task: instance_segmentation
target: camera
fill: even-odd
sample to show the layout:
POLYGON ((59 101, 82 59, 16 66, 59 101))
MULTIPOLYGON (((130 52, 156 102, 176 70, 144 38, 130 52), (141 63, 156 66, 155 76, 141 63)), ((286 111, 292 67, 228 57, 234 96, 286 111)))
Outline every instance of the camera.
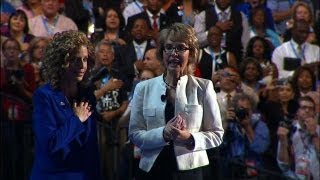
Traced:
POLYGON ((236 107, 234 111, 237 119, 241 121, 241 120, 245 119, 246 116, 248 116, 248 113, 244 108, 240 107, 236 107))

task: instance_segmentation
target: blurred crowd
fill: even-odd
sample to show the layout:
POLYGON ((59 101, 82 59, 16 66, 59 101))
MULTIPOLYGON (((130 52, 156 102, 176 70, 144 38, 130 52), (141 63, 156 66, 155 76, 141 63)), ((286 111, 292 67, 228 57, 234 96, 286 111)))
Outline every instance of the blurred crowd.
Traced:
POLYGON ((307 0, 134 0, 1 0, 1 79, 0 83, 1 103, 1 121, 31 121, 32 97, 34 90, 45 83, 42 77, 42 59, 47 46, 56 33, 69 30, 76 30, 84 32, 95 47, 95 67, 89 78, 94 87, 97 101, 96 111, 100 114, 99 120, 104 126, 99 135, 104 175, 110 179, 115 179, 115 170, 119 179, 127 179, 137 166, 139 159, 139 151, 132 143, 128 142, 126 131, 130 117, 130 102, 136 83, 164 74, 163 64, 156 56, 158 32, 176 22, 180 22, 192 26, 196 33, 201 50, 196 65, 193 70, 195 76, 211 80, 215 88, 225 131, 224 142, 217 148, 208 151, 210 158, 209 174, 220 179, 249 179, 258 177, 262 168, 295 179, 320 179, 319 169, 320 147, 319 143, 320 131, 319 121, 320 105, 320 17, 319 2, 307 0), (115 158, 113 146, 119 146, 119 159, 115 158), (234 167, 234 173, 230 174, 225 167, 234 167), (243 120, 246 115, 250 115, 250 121, 243 120))

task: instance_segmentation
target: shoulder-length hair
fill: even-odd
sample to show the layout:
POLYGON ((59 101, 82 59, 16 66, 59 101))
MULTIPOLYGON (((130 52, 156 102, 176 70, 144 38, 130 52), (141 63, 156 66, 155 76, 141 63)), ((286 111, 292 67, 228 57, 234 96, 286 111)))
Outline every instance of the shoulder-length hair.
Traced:
POLYGON ((263 45, 264 50, 263 57, 269 61, 271 61, 271 59, 272 51, 268 42, 269 41, 265 39, 262 37, 256 36, 252 38, 251 38, 248 43, 246 50, 246 57, 254 57, 253 48, 255 42, 257 41, 261 41, 263 45))
POLYGON ((174 42, 180 42, 184 43, 188 46, 190 53, 188 61, 188 73, 192 74, 192 73, 195 63, 197 63, 199 50, 199 46, 197 37, 196 37, 194 29, 190 26, 185 24, 179 23, 174 23, 174 24, 167 28, 162 30, 160 33, 158 38, 157 57, 159 60, 163 61, 163 53, 165 44, 167 40, 170 40, 174 42))
POLYGON ((19 10, 19 9, 17 10, 13 13, 10 15, 9 20, 9 25, 8 27, 10 31, 11 29, 11 24, 10 22, 13 17, 21 17, 23 18, 25 22, 25 26, 23 30, 23 31, 26 35, 29 31, 29 29, 28 18, 26 14, 23 10, 19 10))
POLYGON ((292 12, 293 12, 292 15, 293 20, 297 20, 296 12, 297 10, 300 6, 304 7, 308 10, 309 14, 309 18, 311 18, 307 21, 309 24, 310 25, 314 25, 314 23, 313 14, 310 6, 306 3, 302 1, 296 1, 293 6, 292 9, 293 9, 292 12))
POLYGON ((38 43, 42 41, 43 41, 47 44, 49 43, 49 39, 45 37, 36 37, 32 39, 29 44, 28 51, 29 56, 31 61, 34 59, 33 54, 33 53, 36 48, 38 43))
POLYGON ((241 62, 239 70, 239 73, 242 80, 245 80, 245 77, 244 72, 245 72, 248 65, 251 64, 252 64, 257 68, 258 74, 256 78, 257 81, 261 80, 263 77, 263 71, 261 66, 257 59, 253 57, 247 57, 244 59, 245 60, 241 62))
POLYGON ((94 53, 92 45, 84 33, 77 31, 66 31, 61 33, 54 35, 53 39, 48 45, 45 51, 43 62, 43 73, 45 81, 48 82, 56 89, 60 88, 60 86, 62 79, 70 60, 76 56, 79 51, 80 47, 83 46, 87 47, 88 51, 88 68, 86 72, 85 77, 87 77, 89 72, 90 72, 94 65, 94 53))
POLYGON ((292 77, 293 87, 297 92, 300 92, 298 86, 298 84, 297 84, 299 76, 304 72, 308 72, 310 74, 312 81, 312 83, 311 90, 316 91, 316 76, 312 69, 310 67, 306 66, 301 66, 297 69, 296 69, 292 77))

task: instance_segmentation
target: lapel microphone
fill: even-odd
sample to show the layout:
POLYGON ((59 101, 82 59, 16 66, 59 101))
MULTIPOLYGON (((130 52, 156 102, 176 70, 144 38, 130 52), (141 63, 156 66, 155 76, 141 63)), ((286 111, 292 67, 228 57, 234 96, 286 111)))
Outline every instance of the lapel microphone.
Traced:
POLYGON ((165 96, 167 95, 161 95, 161 101, 164 102, 165 102, 167 97, 165 96))

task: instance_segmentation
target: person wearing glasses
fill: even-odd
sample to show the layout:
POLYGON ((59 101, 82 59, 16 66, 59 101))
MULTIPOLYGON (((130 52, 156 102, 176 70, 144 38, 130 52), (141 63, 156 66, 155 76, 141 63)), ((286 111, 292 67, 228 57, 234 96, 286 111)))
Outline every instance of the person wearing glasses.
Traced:
POLYGON ((305 96, 298 98, 298 106, 296 114, 294 119, 289 119, 285 121, 291 123, 280 123, 277 132, 278 138, 277 161, 283 175, 291 179, 320 179, 320 171, 319 173, 320 163, 319 159, 320 155, 320 126, 318 122, 319 118, 316 111, 316 105, 313 99, 309 96, 305 96))
POLYGON ((138 179, 186 179, 194 180, 203 179, 202 168, 210 163, 206 151, 207 149, 219 146, 222 142, 224 131, 222 126, 220 112, 212 82, 208 80, 195 77, 192 74, 195 62, 198 56, 199 45, 194 31, 192 27, 181 23, 176 23, 171 26, 161 31, 158 38, 157 57, 163 62, 165 69, 164 73, 160 76, 138 83, 133 96, 129 126, 129 138, 137 147, 141 149, 141 157, 138 170, 135 176, 138 179))
POLYGON ((94 67, 93 48, 89 41, 84 33, 76 31, 65 31, 54 36, 52 42, 47 46, 42 65, 44 78, 47 83, 37 89, 34 94, 33 99, 33 103, 34 107, 32 116, 33 126, 33 130, 35 137, 35 158, 30 180, 51 179, 59 179, 63 180, 80 179, 85 180, 100 179, 100 161, 98 147, 96 125, 96 114, 93 109, 96 103, 92 88, 87 85, 88 72, 94 67))

